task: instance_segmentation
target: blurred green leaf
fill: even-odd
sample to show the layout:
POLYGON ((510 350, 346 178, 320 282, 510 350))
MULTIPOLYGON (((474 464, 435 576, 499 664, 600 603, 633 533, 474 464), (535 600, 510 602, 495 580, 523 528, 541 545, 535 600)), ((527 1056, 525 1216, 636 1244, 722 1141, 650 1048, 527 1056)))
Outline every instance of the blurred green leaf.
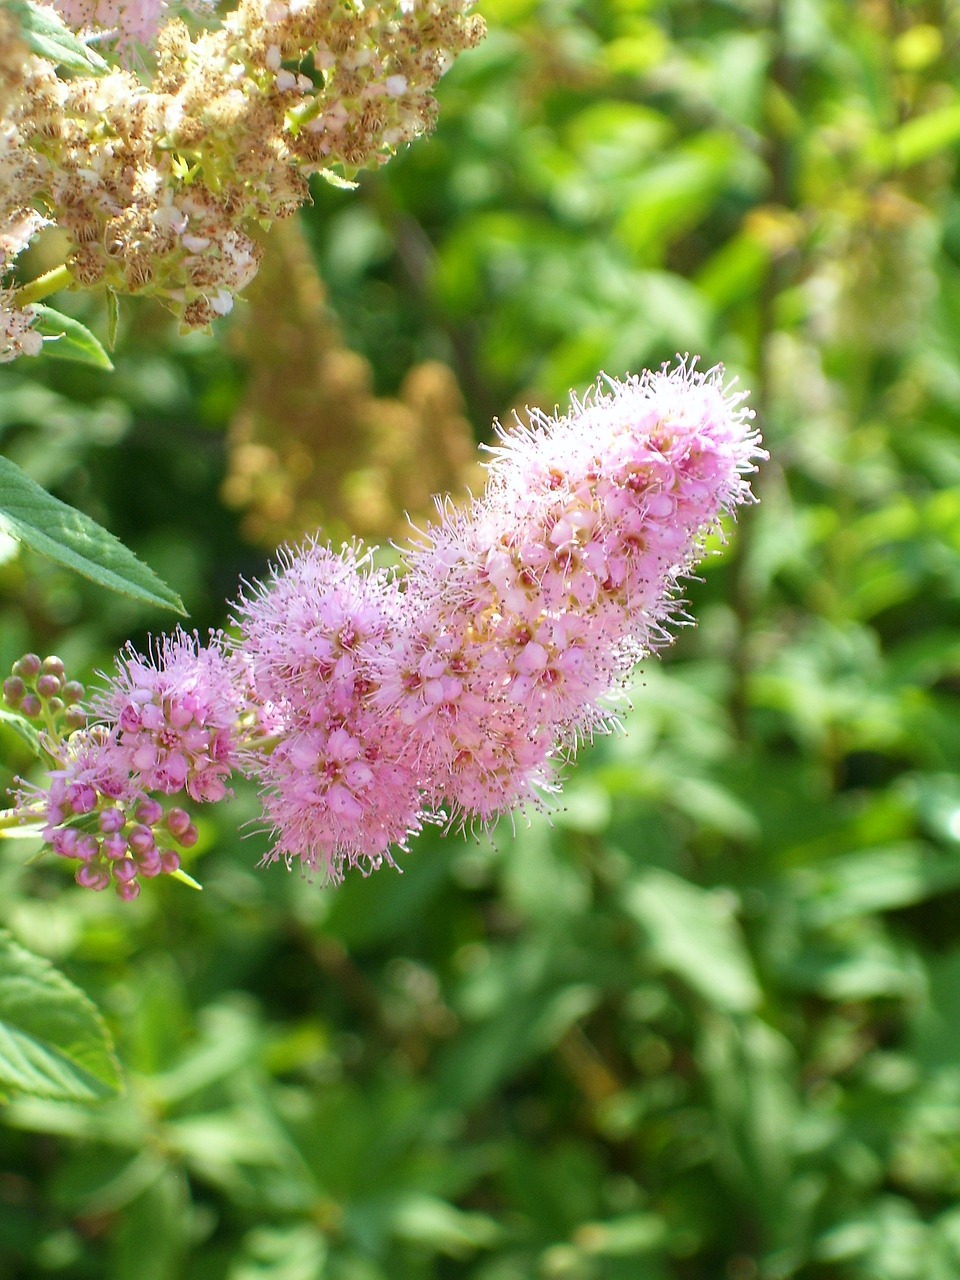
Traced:
POLYGON ((701 889, 661 869, 649 868, 633 877, 624 894, 624 904, 632 916, 642 925, 646 939, 646 948, 653 965, 676 975, 716 1008, 733 1012, 743 1012, 757 1008, 761 994, 749 955, 728 898, 718 892, 701 889))
POLYGON ((25 718, 15 712, 0 707, 0 722, 7 726, 10 731, 15 734, 35 759, 42 759, 43 753, 38 732, 25 718))
POLYGON ((921 843, 900 843, 883 848, 867 849, 795 871, 793 879, 803 918, 812 926, 821 927, 853 916, 902 908, 960 886, 960 855, 940 853, 921 843))
POLYGON ((14 1093, 24 1093, 52 1099, 94 1100, 108 1096, 120 1088, 119 1070, 108 1031, 97 1009, 85 994, 44 959, 22 948, 6 932, 0 932, 0 1087, 14 1093))

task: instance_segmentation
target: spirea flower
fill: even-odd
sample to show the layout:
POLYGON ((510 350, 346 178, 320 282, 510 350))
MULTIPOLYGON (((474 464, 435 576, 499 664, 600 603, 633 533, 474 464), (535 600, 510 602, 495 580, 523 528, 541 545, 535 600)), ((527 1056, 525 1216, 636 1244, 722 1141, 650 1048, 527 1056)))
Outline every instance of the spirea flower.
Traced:
POLYGON ((602 699, 621 684, 638 659, 670 639, 664 625, 675 614, 678 578, 690 570, 721 513, 750 498, 747 477, 762 451, 742 394, 724 388, 722 369, 701 373, 693 361, 619 382, 602 380, 584 401, 573 400, 569 414, 555 418, 533 411, 528 423, 500 433, 484 495, 465 512, 447 510, 409 558, 407 594, 412 626, 399 637, 374 700, 414 728, 430 796, 482 820, 540 792, 547 758, 612 722, 602 699))
POLYGON ((283 553, 264 584, 249 586, 236 607, 237 638, 231 645, 177 633, 145 657, 129 649, 118 660, 116 674, 90 708, 99 723, 89 725, 59 659, 24 655, 2 687, 6 705, 35 720, 59 716, 73 732, 40 734, 54 763, 44 788, 22 787, 17 804, 24 818, 39 818, 56 853, 79 861, 78 883, 134 897, 140 880, 179 867, 178 851, 197 839, 189 814, 166 799, 182 793, 196 804, 220 800, 236 767, 258 780, 274 844, 265 861, 299 862, 305 873, 338 880, 347 866, 374 869, 433 818, 485 823, 556 790, 553 762, 572 753, 582 739, 616 724, 609 697, 621 690, 637 660, 665 643, 680 613, 679 580, 691 571, 721 515, 752 499, 748 477, 764 454, 743 395, 725 384, 721 368, 705 372, 687 362, 619 382, 606 378, 561 416, 530 412, 527 422, 499 432, 484 493, 461 510, 446 505, 407 555, 405 575, 386 571, 357 545, 335 550, 316 541, 283 553))
POLYGON ((373 566, 369 555, 345 546, 339 554, 316 542, 285 556, 266 583, 238 605, 238 620, 242 633, 240 649, 263 730, 272 737, 271 750, 256 753, 252 768, 264 785, 264 809, 277 837, 270 859, 300 860, 303 869, 339 879, 344 864, 375 867, 421 826, 421 806, 415 767, 408 757, 405 727, 397 717, 382 718, 371 697, 378 656, 405 624, 404 600, 395 578, 373 566))
POLYGON ((117 659, 117 675, 93 705, 103 721, 112 727, 139 791, 171 795, 183 790, 196 802, 214 802, 226 795, 226 780, 237 763, 234 735, 242 700, 217 636, 212 636, 208 645, 201 645, 197 636, 180 633, 162 640, 151 657, 143 657, 131 647, 117 659))

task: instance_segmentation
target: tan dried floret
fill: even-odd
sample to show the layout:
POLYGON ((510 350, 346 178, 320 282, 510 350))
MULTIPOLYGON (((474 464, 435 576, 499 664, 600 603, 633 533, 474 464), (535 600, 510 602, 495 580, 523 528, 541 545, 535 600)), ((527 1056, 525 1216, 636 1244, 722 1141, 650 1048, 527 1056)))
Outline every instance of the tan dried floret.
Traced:
POLYGON ((261 251, 248 230, 287 216, 308 198, 307 176, 336 164, 353 170, 382 163, 398 146, 430 128, 436 111, 431 89, 456 54, 479 40, 483 23, 468 15, 469 0, 399 0, 383 5, 311 0, 242 0, 218 30, 191 38, 185 24, 174 18, 158 33, 156 79, 145 88, 130 71, 116 69, 101 77, 58 78, 50 64, 26 51, 8 11, 0 9, 0 229, 22 210, 41 202, 74 242, 71 270, 78 285, 102 284, 123 293, 153 293, 178 313, 185 328, 207 324, 255 274, 261 251))

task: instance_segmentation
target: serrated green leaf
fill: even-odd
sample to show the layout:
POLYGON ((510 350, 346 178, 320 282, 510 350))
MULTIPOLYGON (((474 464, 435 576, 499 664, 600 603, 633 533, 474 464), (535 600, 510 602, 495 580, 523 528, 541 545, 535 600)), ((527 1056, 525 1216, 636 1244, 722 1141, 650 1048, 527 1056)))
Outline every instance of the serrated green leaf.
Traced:
POLYGON ((102 73, 110 69, 104 59, 69 30, 52 8, 36 6, 29 0, 7 0, 7 8, 13 12, 19 22, 22 35, 32 51, 39 56, 48 59, 58 66, 84 73, 102 73))
POLYGON ((37 760, 44 755, 38 732, 29 722, 15 712, 0 708, 0 723, 4 724, 14 732, 37 760))
POLYGON ((186 612, 179 597, 114 536, 86 516, 51 496, 9 460, 0 456, 0 527, 32 550, 74 571, 108 589, 182 614, 186 612))
POLYGON ((120 1075, 110 1038, 100 1013, 89 998, 46 960, 18 945, 8 933, 0 931, 0 1089, 44 1098, 85 1101, 106 1097, 120 1089, 120 1075))
POLYGON ((44 342, 42 354, 47 357, 85 364, 108 371, 113 369, 113 365, 106 351, 94 335, 80 322, 43 304, 34 304, 34 309, 40 318, 35 329, 51 341, 44 342))

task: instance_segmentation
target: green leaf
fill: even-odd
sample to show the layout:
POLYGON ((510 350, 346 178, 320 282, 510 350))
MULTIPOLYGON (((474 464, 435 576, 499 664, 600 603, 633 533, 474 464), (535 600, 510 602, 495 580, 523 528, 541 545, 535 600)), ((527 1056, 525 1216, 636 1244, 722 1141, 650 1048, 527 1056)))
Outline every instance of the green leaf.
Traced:
POLYGON ((36 759, 41 759, 44 753, 37 730, 26 720, 15 712, 0 708, 0 723, 5 724, 21 741, 36 759))
POLYGON ((179 597, 114 536, 86 516, 51 496, 10 461, 0 456, 0 527, 36 552, 82 575, 106 588, 184 615, 186 611, 179 597))
POLYGON ((856 852, 827 860, 817 866, 798 869, 792 878, 801 918, 809 926, 822 927, 853 917, 904 908, 960 887, 960 857, 955 853, 943 853, 918 842, 904 842, 856 852))
POLYGON ((43 304, 34 304, 34 309, 40 318, 35 327, 47 340, 43 346, 43 354, 49 358, 59 359, 88 365, 109 371, 113 369, 113 365, 107 353, 94 335, 80 322, 43 304))
POLYGON ((202 884, 195 879, 181 868, 179 868, 174 872, 170 873, 170 878, 176 880, 197 891, 202 891, 202 884))
POLYGON ((893 162, 902 168, 907 168, 927 159, 960 141, 960 104, 954 104, 932 111, 908 121, 895 131, 890 143, 893 162))
POLYGON ((641 923, 647 935, 651 958, 662 968, 677 975, 717 1009, 730 1012, 744 1012, 754 1009, 760 1001, 760 991, 740 929, 727 904, 718 893, 700 888, 662 870, 651 868, 641 873, 627 890, 625 900, 628 911, 641 923))
POLYGON ((184 1275, 184 1257, 187 1250, 191 1219, 188 1188, 180 1170, 160 1167, 159 1176, 138 1198, 124 1208, 113 1237, 114 1257, 111 1273, 118 1280, 177 1280, 184 1275))
POLYGON ((7 0, 6 7, 13 12, 19 22, 22 34, 29 48, 38 56, 48 59, 58 66, 87 74, 93 73, 100 74, 110 69, 104 59, 67 28, 53 9, 35 5, 29 0, 7 0))
POLYGON ((22 948, 5 932, 0 930, 0 1088, 44 1098, 79 1101, 95 1100, 120 1090, 119 1070, 103 1019, 89 998, 46 960, 22 948))

